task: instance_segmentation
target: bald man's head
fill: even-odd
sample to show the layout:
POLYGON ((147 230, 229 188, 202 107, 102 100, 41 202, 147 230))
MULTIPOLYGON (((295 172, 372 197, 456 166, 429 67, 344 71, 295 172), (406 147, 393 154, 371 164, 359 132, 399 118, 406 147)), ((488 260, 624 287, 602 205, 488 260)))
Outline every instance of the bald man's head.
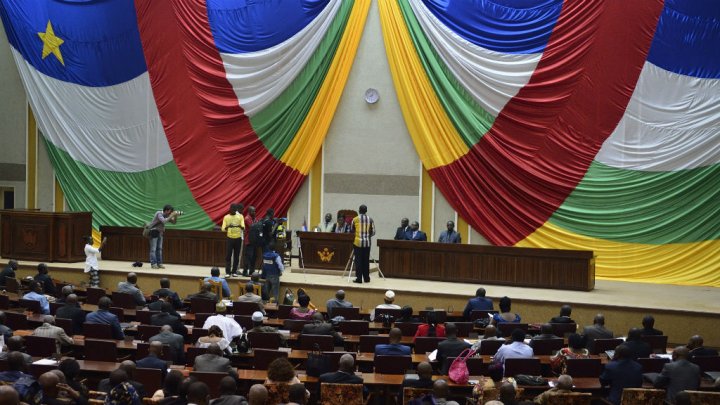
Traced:
POLYGON ((0 385, 0 404, 5 405, 19 405, 20 403, 18 392, 11 386, 7 385, 0 385))
POLYGON ((76 294, 70 294, 65 298, 66 304, 71 305, 77 304, 78 300, 78 298, 76 294))
POLYGON ((448 393, 448 384, 446 380, 442 379, 437 379, 433 384, 433 396, 437 398, 446 398, 448 393))
POLYGON ((515 386, 511 383, 506 382, 501 385, 499 391, 499 400, 505 403, 511 403, 515 401, 516 395, 516 391, 515 386))
POLYGON ((163 333, 168 332, 172 332, 172 327, 169 325, 163 325, 160 330, 162 334, 163 333))
POLYGON ((212 343, 208 346, 207 350, 207 353, 210 354, 214 354, 220 356, 222 356, 223 352, 219 345, 216 343, 212 343))
POLYGON ((418 364, 417 369, 418 376, 423 379, 431 379, 433 371, 432 366, 429 362, 423 361, 418 364))
POLYGON ((566 374, 565 374, 558 376, 557 384, 557 388, 559 389, 568 390, 572 390, 573 384, 573 382, 572 377, 566 374))
POLYGON ((120 367, 127 375, 128 379, 132 379, 133 378, 136 367, 136 363, 130 360, 126 360, 122 362, 121 361, 120 367))
POLYGON ((698 347, 702 347, 704 343, 702 336, 698 335, 693 335, 689 340, 687 346, 688 349, 692 350, 698 347))
POLYGON ((402 332, 399 328, 393 327, 389 332, 389 342, 395 344, 400 343, 400 342, 402 338, 402 332))
POLYGON ((483 337, 486 338, 490 338, 497 337, 497 330, 495 326, 493 325, 489 325, 485 327, 485 329, 483 337))
POLYGON ((148 353, 151 353, 158 357, 158 358, 161 357, 163 349, 163 343, 158 341, 154 341, 152 342, 151 342, 148 348, 148 353))
POLYGON ((265 405, 268 397, 268 393, 267 389, 264 385, 260 384, 255 384, 251 386, 249 391, 248 396, 249 405, 265 405))
POLYGON ((39 377, 38 382, 42 389, 43 390, 43 394, 52 398, 56 398, 58 389, 57 386, 61 381, 57 374, 50 372, 46 372, 39 377))
POLYGON ((346 353, 341 356, 339 362, 339 370, 342 371, 350 373, 354 372, 355 368, 355 361, 352 355, 346 353))
POLYGON ((672 355, 673 361, 679 360, 682 359, 688 359, 690 350, 685 346, 677 346, 673 351, 672 355))

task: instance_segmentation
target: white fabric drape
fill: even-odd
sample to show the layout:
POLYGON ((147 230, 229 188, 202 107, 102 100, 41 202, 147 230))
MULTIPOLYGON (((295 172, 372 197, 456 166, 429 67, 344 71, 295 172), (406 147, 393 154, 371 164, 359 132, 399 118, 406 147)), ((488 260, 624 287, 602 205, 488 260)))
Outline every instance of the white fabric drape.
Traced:
POLYGON ((152 169, 170 162, 173 158, 163 129, 152 93, 147 72, 129 81, 117 85, 102 87, 90 87, 62 81, 43 74, 31 66, 16 50, 11 50, 40 128, 44 129, 43 134, 51 143, 70 154, 73 159, 95 168, 119 172, 136 172, 152 169))
POLYGON ((694 168, 712 165, 720 162, 720 104, 716 103, 720 85, 720 79, 708 79, 685 76, 667 71, 648 62, 644 66, 631 100, 622 119, 610 137, 606 140, 595 160, 613 167, 631 170, 656 171, 671 171, 694 168))
POLYGON ((508 101, 527 83, 534 71, 542 54, 511 54, 495 52, 478 46, 466 40, 453 32, 446 26, 419 0, 410 0, 410 4, 423 30, 446 65, 456 79, 461 85, 481 107, 493 116, 497 116, 508 101))
POLYGON ((270 48, 255 52, 236 54, 221 53, 227 77, 233 88, 246 115, 251 117, 274 101, 293 81, 302 70, 321 42, 339 9, 341 0, 331 0, 322 12, 311 23, 298 33, 282 43, 270 48))

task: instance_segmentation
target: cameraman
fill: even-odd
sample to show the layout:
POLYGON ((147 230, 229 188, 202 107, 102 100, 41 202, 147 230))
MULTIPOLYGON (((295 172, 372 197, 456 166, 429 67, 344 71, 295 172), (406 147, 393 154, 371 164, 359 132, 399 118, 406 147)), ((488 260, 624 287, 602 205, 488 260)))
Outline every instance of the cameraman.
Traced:
POLYGON ((163 236, 165 229, 165 223, 169 222, 175 224, 178 216, 182 214, 182 212, 174 210, 172 206, 168 204, 163 207, 163 210, 156 212, 152 221, 149 227, 150 231, 149 235, 150 255, 151 268, 156 269, 164 269, 162 255, 163 236))

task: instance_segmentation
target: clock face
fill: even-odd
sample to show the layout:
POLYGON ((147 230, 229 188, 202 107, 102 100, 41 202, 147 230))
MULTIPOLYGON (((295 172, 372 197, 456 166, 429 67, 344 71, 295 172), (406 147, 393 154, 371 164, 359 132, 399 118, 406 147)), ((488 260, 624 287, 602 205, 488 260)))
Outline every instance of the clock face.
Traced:
POLYGON ((372 104, 376 103, 379 99, 379 94, 377 90, 373 88, 368 88, 365 93, 365 101, 370 104, 372 104))

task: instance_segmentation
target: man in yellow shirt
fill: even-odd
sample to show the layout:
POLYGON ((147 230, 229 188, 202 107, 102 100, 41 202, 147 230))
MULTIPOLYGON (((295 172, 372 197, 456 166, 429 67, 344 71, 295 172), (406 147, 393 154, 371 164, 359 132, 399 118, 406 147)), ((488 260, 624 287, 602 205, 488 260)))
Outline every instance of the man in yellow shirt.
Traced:
POLYGON ((371 239, 375 234, 375 230, 374 221, 367 214, 367 206, 362 204, 359 208, 359 215, 353 219, 353 229, 355 234, 354 245, 354 252, 356 272, 356 279, 352 282, 360 284, 364 282, 370 282, 369 271, 369 260, 371 245, 371 239))
POLYGON ((242 215, 243 204, 231 204, 228 214, 224 216, 221 228, 221 230, 227 232, 227 246, 225 271, 227 277, 238 276, 239 259, 241 250, 243 244, 244 224, 244 219, 242 215))

